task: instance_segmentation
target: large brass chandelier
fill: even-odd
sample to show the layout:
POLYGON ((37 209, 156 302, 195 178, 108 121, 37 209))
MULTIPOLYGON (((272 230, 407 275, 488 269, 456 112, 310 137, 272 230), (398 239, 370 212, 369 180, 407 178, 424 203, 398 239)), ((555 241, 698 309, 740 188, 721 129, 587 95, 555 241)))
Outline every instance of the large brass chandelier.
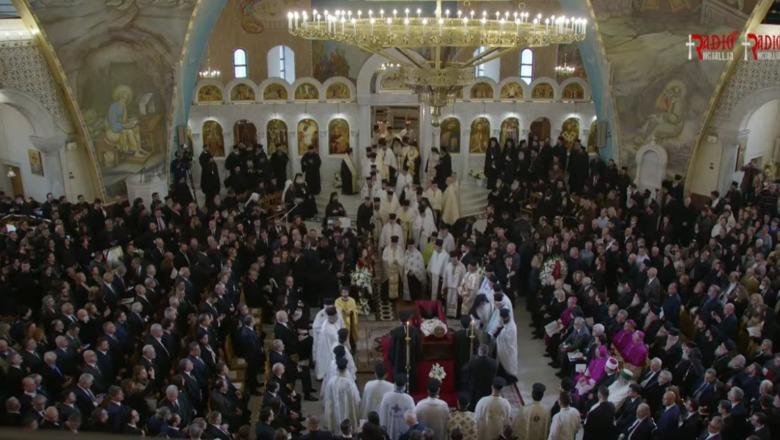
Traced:
POLYGON ((495 59, 516 48, 536 47, 577 42, 585 38, 587 23, 586 19, 561 16, 544 17, 540 14, 533 16, 524 11, 506 11, 442 10, 441 0, 437 0, 433 16, 424 15, 422 9, 378 10, 291 11, 287 15, 289 31, 292 35, 311 40, 328 40, 353 45, 371 53, 379 54, 395 65, 399 65, 403 83, 419 95, 420 102, 431 107, 433 125, 438 125, 442 108, 452 103, 462 87, 475 83, 475 67, 495 59), (465 52, 467 48, 481 48, 476 52, 465 52))

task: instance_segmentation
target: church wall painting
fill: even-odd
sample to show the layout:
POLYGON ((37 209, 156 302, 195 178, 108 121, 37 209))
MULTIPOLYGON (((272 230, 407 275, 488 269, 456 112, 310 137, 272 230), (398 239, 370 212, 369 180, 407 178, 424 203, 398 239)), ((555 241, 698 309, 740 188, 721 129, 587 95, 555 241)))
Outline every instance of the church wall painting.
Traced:
POLYGON ((246 33, 259 34, 265 32, 267 25, 271 22, 285 19, 287 10, 294 10, 308 7, 308 2, 301 1, 279 0, 240 0, 241 20, 241 27, 246 33))
POLYGON ((215 157, 221 157, 225 156, 225 151, 223 129, 221 125, 216 121, 211 120, 204 122, 202 129, 203 146, 215 157))
POLYGON ((254 123, 244 120, 239 120, 234 124, 233 131, 234 136, 233 138, 235 143, 237 144, 241 143, 247 146, 252 146, 257 144, 257 131, 254 123))
POLYGON ((301 156, 307 152, 310 147, 312 147, 319 152, 319 131, 317 122, 312 119, 304 119, 298 122, 297 129, 298 151, 301 156))
POLYGON ((456 118, 450 117, 441 121, 440 128, 440 146, 445 149, 451 154, 456 154, 460 152, 460 140, 461 132, 460 121, 456 118))
POLYGON ((552 100, 554 97, 554 90, 551 84, 544 83, 538 83, 532 90, 532 99, 537 100, 552 100))
POLYGON ((326 99, 331 100, 347 100, 351 98, 351 94, 350 89, 347 85, 342 82, 336 82, 328 86, 326 90, 326 99))
POLYGON ((331 77, 338 76, 346 77, 352 80, 356 80, 361 67, 370 55, 356 47, 335 42, 318 40, 312 42, 312 60, 313 76, 320 81, 323 82, 331 77))
POLYGON ((510 117, 503 120, 500 127, 499 144, 503 149, 508 139, 512 139, 517 146, 519 138, 519 120, 514 117, 510 117))
POLYGON ((209 84, 202 86, 198 89, 198 93, 197 98, 198 102, 222 102, 223 98, 222 92, 218 86, 209 84))
POLYGON ((30 166, 30 170, 31 174, 43 177, 44 175, 44 170, 42 156, 41 152, 37 150, 32 149, 28 149, 28 158, 30 166))
POLYGON ((471 126, 469 142, 469 152, 473 154, 485 154, 490 137, 490 123, 488 119, 483 117, 479 117, 472 121, 471 126))
POLYGON ((744 27, 745 18, 755 5, 755 0, 681 0, 668 1, 648 0, 624 3, 611 0, 593 0, 593 6, 607 59, 612 69, 612 94, 616 107, 615 128, 620 144, 619 154, 622 165, 634 168, 636 152, 644 145, 654 142, 665 149, 669 156, 667 173, 685 173, 687 166, 710 100, 719 79, 728 63, 692 60, 688 60, 688 48, 684 45, 690 33, 709 34, 727 34, 744 27), (716 5, 720 19, 703 19, 702 10, 716 5), (728 21, 729 25, 719 24, 728 21))
POLYGON ((296 100, 315 100, 319 99, 319 92, 318 87, 311 83, 301 83, 295 90, 294 96, 296 100))
POLYGON ((570 83, 564 87, 562 94, 562 98, 565 100, 584 100, 584 90, 581 84, 575 83, 570 83))
POLYGON ((551 124, 548 118, 542 117, 538 118, 532 122, 529 128, 532 135, 536 137, 542 143, 546 141, 550 140, 551 128, 551 124))
POLYGON ((30 0, 30 8, 52 46, 69 84, 94 148, 94 155, 107 197, 117 197, 126 193, 125 179, 136 174, 167 174, 167 142, 173 127, 169 120, 172 110, 175 75, 187 29, 196 0, 164 1, 145 1, 133 0, 97 1, 76 0, 70 1, 30 0), (74 29, 79 29, 78 35, 74 35, 74 29))
POLYGON ((288 100, 288 93, 286 88, 282 84, 276 83, 270 83, 263 91, 263 100, 267 101, 284 100, 288 100))
POLYGON ((523 99, 523 88, 519 83, 515 82, 510 82, 501 87, 500 93, 500 99, 523 99))
POLYGON ((231 101, 254 101, 256 97, 255 92, 253 88, 247 84, 239 83, 232 88, 230 93, 231 101))
POLYGON ((480 82, 473 85, 470 92, 471 99, 493 99, 493 90, 492 86, 488 83, 484 82, 480 82))
POLYGON ((564 145, 570 148, 579 137, 580 127, 580 123, 579 119, 575 118, 567 118, 563 123, 561 127, 561 137, 563 137, 564 145))
POLYGON ((288 140, 287 125, 284 121, 277 119, 273 119, 268 122, 266 132, 267 154, 270 155, 278 149, 282 149, 284 151, 288 151, 288 140))
POLYGON ((336 154, 346 154, 348 149, 350 148, 350 132, 348 123, 345 119, 337 118, 330 121, 328 127, 329 149, 329 154, 335 155, 336 154))

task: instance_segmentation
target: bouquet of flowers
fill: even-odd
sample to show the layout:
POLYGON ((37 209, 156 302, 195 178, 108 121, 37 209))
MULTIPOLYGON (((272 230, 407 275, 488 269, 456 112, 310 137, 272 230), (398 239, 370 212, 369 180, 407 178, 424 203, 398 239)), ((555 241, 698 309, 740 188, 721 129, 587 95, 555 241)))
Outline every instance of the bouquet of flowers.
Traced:
POLYGON ((469 171, 469 176, 479 181, 484 180, 486 177, 482 169, 473 169, 469 171))
POLYGON ((443 382, 447 375, 444 369, 440 364, 434 363, 432 366, 428 376, 430 378, 438 380, 439 382, 443 382))
POLYGON ((560 256, 554 256, 549 258, 544 262, 540 276, 541 285, 550 286, 554 284, 557 279, 564 279, 567 275, 567 262, 560 256))
POLYGON ((372 295, 373 277, 367 267, 358 267, 351 273, 351 279, 352 285, 358 287, 359 297, 357 301, 358 309, 358 313, 361 315, 367 315, 371 313, 370 296, 372 295))

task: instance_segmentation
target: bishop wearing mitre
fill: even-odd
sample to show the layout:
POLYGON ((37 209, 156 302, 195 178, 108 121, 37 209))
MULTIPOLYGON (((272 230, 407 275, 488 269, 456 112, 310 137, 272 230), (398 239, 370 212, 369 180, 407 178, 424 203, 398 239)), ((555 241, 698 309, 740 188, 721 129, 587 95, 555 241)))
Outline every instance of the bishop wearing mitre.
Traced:
POLYGON ((399 239, 400 245, 403 249, 405 241, 403 237, 403 231, 402 227, 398 222, 396 213, 393 213, 389 215, 387 223, 383 224, 379 239, 379 249, 384 249, 390 242, 391 237, 398 237, 399 239))
POLYGON ((405 250, 399 245, 399 235, 393 235, 390 240, 390 244, 383 249, 382 258, 384 273, 387 278, 388 294, 389 299, 393 300, 399 298, 399 286, 401 286, 401 277, 404 271, 404 258, 405 250))

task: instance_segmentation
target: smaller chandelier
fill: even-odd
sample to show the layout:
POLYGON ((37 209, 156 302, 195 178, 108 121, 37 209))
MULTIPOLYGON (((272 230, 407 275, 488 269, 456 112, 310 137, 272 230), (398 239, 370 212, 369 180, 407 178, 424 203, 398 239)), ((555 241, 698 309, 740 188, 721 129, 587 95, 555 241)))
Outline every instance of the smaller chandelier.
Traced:
POLYGON ((221 71, 217 69, 214 69, 210 67, 208 67, 205 69, 200 71, 198 76, 202 79, 217 79, 221 77, 221 71))
POLYGON ((564 63, 561 65, 556 65, 555 68, 556 73, 563 75, 571 75, 575 72, 576 68, 573 66, 567 64, 566 54, 564 54, 564 63))

